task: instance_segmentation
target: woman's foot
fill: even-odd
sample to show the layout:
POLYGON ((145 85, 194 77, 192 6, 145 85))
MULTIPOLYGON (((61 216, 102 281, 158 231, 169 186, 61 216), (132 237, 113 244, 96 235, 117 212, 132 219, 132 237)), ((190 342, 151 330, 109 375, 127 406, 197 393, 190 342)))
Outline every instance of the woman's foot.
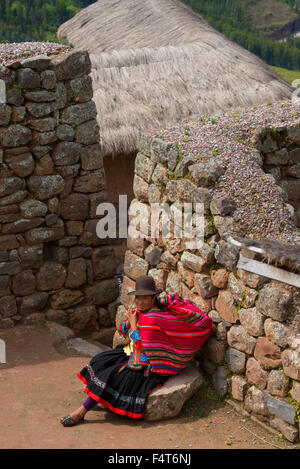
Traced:
POLYGON ((75 425, 81 421, 83 421, 84 417, 87 412, 87 411, 84 406, 80 406, 80 407, 71 413, 66 416, 65 416, 60 419, 60 423, 65 426, 71 426, 75 425))

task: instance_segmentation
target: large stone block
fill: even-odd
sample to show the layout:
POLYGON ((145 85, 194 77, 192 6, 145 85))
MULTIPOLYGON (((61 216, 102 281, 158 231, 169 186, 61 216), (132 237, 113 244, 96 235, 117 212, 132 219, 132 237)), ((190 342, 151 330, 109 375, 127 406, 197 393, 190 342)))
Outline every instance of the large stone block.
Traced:
POLYGON ((66 277, 67 273, 65 267, 59 263, 50 261, 51 262, 45 262, 41 267, 38 272, 36 277, 37 283, 37 289, 40 291, 46 291, 55 290, 61 288, 64 284, 66 277))
POLYGON ((293 296, 290 290, 288 290, 285 286, 271 282, 271 283, 264 286, 260 292, 260 296, 256 304, 257 310, 263 314, 270 317, 275 320, 280 321, 286 320, 288 316, 291 312, 293 307, 292 303, 293 301, 293 296))
POLYGON ((239 318, 242 325, 248 333, 254 336, 259 336, 263 335, 264 331, 264 326, 265 316, 257 311, 256 307, 251 308, 241 308, 239 311, 239 318))
POLYGON ((85 291, 86 297, 89 302, 98 305, 104 305, 109 303, 115 300, 119 295, 119 284, 117 278, 107 279, 95 283, 91 286, 86 286, 85 291))
POLYGON ((234 270, 238 261, 239 253, 239 249, 235 246, 232 245, 222 240, 216 245, 215 255, 217 262, 222 265, 229 270, 234 270))
POLYGON ((17 296, 27 296, 33 294, 35 290, 36 280, 34 275, 33 275, 32 271, 28 270, 30 271, 25 271, 21 272, 14 277, 12 283, 12 287, 13 293, 17 296))
POLYGON ((62 217, 67 220, 86 220, 89 215, 89 199, 88 195, 84 194, 73 194, 75 193, 69 195, 61 201, 61 211, 60 213, 62 217))
POLYGON ((96 307, 93 305, 85 305, 74 308, 74 310, 69 316, 69 326, 76 332, 80 332, 84 330, 88 330, 95 329, 97 322, 97 316, 96 307))
POLYGON ((136 280, 139 276, 147 274, 149 265, 147 261, 136 255, 127 250, 125 254, 124 265, 124 271, 127 276, 134 280, 136 280))
POLYGON ((190 367, 188 367, 177 375, 168 379, 160 389, 154 389, 147 398, 145 409, 144 419, 147 421, 152 421, 168 419, 177 416, 180 412, 184 403, 190 398, 199 390, 203 383, 204 379, 197 369, 190 367))
POLYGON ((219 292, 218 297, 215 304, 215 307, 217 311, 224 320, 230 323, 235 323, 239 320, 238 319, 237 309, 234 303, 234 299, 230 291, 224 290, 220 291, 219 292))
POLYGON ((36 312, 40 312, 46 305, 48 300, 48 294, 46 293, 41 292, 37 292, 33 294, 22 298, 22 302, 20 306, 19 307, 19 311, 20 315, 25 316, 27 316, 31 314, 36 312))
POLYGON ((52 295, 50 300, 52 308, 57 310, 60 309, 65 309, 70 308, 80 303, 84 300, 84 295, 81 291, 77 290, 63 289, 59 291, 59 292, 52 295))
POLYGON ((28 185, 29 189, 37 199, 42 200, 50 199, 63 191, 65 187, 65 183, 63 178, 59 175, 49 175, 47 176, 31 176, 28 180, 28 185))
POLYGON ((94 171, 87 172, 89 173, 83 175, 79 175, 76 179, 74 185, 74 191, 77 192, 87 193, 92 192, 98 192, 105 188, 106 184, 106 180, 105 176, 104 167, 94 171))
POLYGON ((57 77, 62 80, 71 80, 85 75, 89 75, 91 68, 91 63, 88 51, 84 51, 73 49, 62 56, 54 57, 51 62, 51 67, 55 72, 57 77))
POLYGON ((245 353, 230 347, 227 349, 226 356, 226 361, 232 373, 242 373, 245 371, 246 355, 245 353))
POLYGON ((264 395, 266 402, 268 410, 271 414, 275 415, 279 418, 291 424, 295 424, 296 411, 295 407, 292 405, 273 397, 266 391, 264 391, 264 395))
POLYGON ((253 412, 257 414, 265 416, 270 416, 264 392, 258 389, 254 386, 251 386, 248 391, 245 400, 245 409, 249 412, 253 412))
POLYGON ((116 272, 116 261, 115 252, 112 247, 101 247, 94 250, 92 256, 92 262, 94 277, 96 281, 101 280, 113 276, 116 272))
POLYGON ((232 347, 236 349, 251 355, 253 352, 256 345, 256 339, 248 334, 242 326, 237 325, 231 327, 228 332, 227 335, 228 344, 232 347))
POLYGON ((267 391, 271 394, 276 396, 285 397, 289 387, 289 380, 283 371, 284 370, 271 370, 268 377, 267 387, 267 391))
POLYGON ((256 345, 254 352, 254 356, 259 362, 263 368, 268 369, 278 368, 281 364, 281 349, 271 342, 265 337, 258 337, 256 345))
POLYGON ((250 357, 247 362, 246 371, 246 376, 249 382, 250 383, 255 385, 258 389, 262 390, 266 388, 268 377, 268 373, 262 369, 262 368, 257 360, 256 360, 252 357, 250 357))
POLYGON ((281 356, 283 369, 285 374, 291 378, 296 380, 300 380, 300 350, 293 350, 287 349, 283 351, 281 356))
POLYGON ((290 328, 289 328, 283 324, 277 321, 273 321, 270 317, 264 322, 264 329, 266 337, 277 346, 284 347, 287 345, 292 332, 290 328))
POLYGON ((66 108, 62 111, 61 119, 60 120, 62 124, 66 124, 75 126, 83 123, 92 119, 95 119, 97 115, 95 104, 93 101, 89 101, 86 103, 73 105, 66 108))
POLYGON ((65 282, 65 287, 68 288, 77 288, 84 284, 86 281, 86 264, 85 260, 81 258, 76 258, 78 259, 71 259, 68 268, 68 273, 65 282))

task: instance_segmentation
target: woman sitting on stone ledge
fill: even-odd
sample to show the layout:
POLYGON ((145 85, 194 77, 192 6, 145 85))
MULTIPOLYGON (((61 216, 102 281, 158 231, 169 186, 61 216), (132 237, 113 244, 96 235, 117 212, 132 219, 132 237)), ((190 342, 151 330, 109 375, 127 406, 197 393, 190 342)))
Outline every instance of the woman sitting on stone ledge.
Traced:
POLYGON ((85 414, 95 406, 101 404, 113 412, 122 415, 126 415, 132 418, 143 418, 147 395, 155 388, 163 385, 169 376, 175 375, 188 366, 194 355, 212 334, 212 320, 187 299, 183 299, 178 293, 157 297, 161 290, 156 290, 155 283, 152 277, 144 275, 136 279, 136 290, 128 294, 135 295, 135 303, 138 309, 130 308, 127 313, 127 318, 120 324, 120 331, 124 338, 122 342, 113 350, 106 351, 96 355, 77 375, 86 385, 85 391, 88 396, 87 400, 75 411, 61 418, 60 422, 65 426, 72 426, 84 421, 85 414))

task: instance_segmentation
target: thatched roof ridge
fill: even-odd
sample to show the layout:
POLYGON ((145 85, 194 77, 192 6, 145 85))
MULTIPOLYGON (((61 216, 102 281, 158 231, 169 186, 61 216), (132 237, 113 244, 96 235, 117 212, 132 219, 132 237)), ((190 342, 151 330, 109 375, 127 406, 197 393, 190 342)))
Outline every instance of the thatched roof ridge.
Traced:
POLYGON ((289 84, 275 73, 270 67, 257 57, 231 41, 213 29, 198 15, 177 0, 102 0, 92 4, 59 28, 58 37, 66 36, 75 47, 88 50, 91 56, 94 97, 97 106, 103 155, 135 152, 137 139, 143 131, 154 128, 160 128, 178 122, 192 115, 210 113, 230 108, 243 107, 290 98, 292 90, 289 84))

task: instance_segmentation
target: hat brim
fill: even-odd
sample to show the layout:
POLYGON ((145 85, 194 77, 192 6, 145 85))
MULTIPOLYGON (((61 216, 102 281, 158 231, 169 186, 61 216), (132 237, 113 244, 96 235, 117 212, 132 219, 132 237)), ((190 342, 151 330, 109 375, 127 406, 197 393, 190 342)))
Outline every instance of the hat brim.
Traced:
POLYGON ((152 296, 160 293, 164 290, 160 289, 155 291, 147 290, 139 290, 133 291, 128 293, 128 295, 133 295, 137 296, 148 295, 152 296))

